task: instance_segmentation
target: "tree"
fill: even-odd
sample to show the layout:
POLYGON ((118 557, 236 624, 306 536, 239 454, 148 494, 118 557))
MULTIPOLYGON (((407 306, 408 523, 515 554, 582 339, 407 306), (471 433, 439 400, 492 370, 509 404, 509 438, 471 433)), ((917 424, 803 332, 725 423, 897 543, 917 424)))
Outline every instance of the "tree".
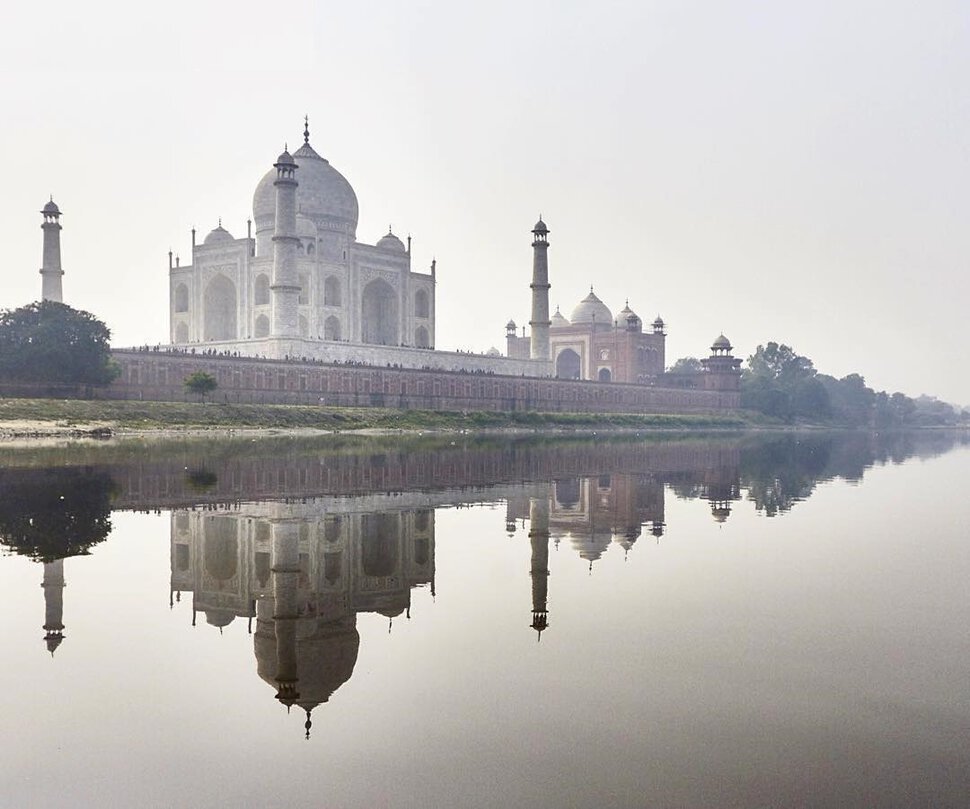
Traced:
POLYGON ((20 308, 0 312, 0 377, 23 383, 106 385, 118 376, 120 369, 111 359, 109 342, 110 332, 104 323, 91 314, 57 302, 43 300, 20 308))
POLYGON ((189 392, 200 396, 201 403, 205 403, 205 396, 215 390, 218 386, 217 380, 209 373, 202 371, 197 371, 185 378, 184 385, 189 392))
POLYGON ((699 373, 703 371, 703 367, 700 361, 694 357, 688 356, 676 360, 672 366, 668 369, 667 373, 674 374, 688 374, 699 373))

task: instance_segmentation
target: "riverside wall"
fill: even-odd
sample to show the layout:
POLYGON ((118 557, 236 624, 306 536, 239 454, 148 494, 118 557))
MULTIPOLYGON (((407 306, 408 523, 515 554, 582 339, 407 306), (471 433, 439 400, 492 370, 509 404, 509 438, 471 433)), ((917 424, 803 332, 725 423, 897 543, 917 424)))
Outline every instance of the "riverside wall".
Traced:
POLYGON ((314 362, 144 350, 116 350, 111 353, 122 369, 119 378, 107 388, 91 390, 92 397, 125 400, 191 401, 195 398, 184 390, 184 378, 199 370, 215 376, 219 386, 210 399, 225 403, 288 404, 362 407, 368 406, 418 410, 512 412, 517 411, 630 413, 715 413, 739 408, 741 395, 736 391, 678 389, 629 384, 517 376, 477 371, 453 371, 314 362))

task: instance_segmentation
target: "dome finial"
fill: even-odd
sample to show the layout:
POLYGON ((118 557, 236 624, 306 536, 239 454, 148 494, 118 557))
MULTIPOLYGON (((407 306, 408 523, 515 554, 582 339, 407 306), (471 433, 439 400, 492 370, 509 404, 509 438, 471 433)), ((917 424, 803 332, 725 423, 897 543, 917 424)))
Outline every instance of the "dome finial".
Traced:
POLYGON ((218 219, 218 227, 222 228, 222 224, 221 215, 218 219))
POLYGON ((304 124, 305 122, 304 133, 304 140, 305 144, 309 144, 309 135, 310 137, 308 122, 308 115, 305 115, 304 124))

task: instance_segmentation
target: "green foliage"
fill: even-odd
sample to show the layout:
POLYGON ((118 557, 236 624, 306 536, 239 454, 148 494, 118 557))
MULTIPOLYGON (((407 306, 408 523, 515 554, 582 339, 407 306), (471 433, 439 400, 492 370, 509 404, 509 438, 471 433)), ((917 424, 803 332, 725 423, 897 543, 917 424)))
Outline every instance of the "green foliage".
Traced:
POLYGON ((116 378, 120 370, 110 357, 110 332, 104 323, 91 314, 57 302, 42 301, 13 310, 0 311, 0 378, 25 383, 106 385, 116 378))
POLYGON ((185 388, 190 392, 200 396, 201 401, 204 402, 206 395, 215 390, 218 386, 217 380, 209 373, 202 371, 197 371, 185 378, 184 383, 185 388))
POLYGON ((703 372, 703 367, 699 359, 691 356, 676 359, 673 365, 668 368, 667 373, 672 374, 691 374, 703 372))
POLYGON ((749 357, 741 379, 742 406, 790 423, 800 420, 844 426, 882 429, 912 426, 933 426, 957 423, 957 415, 952 407, 928 396, 914 400, 901 393, 876 392, 866 385, 864 377, 854 372, 840 379, 817 373, 811 360, 796 353, 787 345, 770 342, 758 346, 754 355, 749 357))

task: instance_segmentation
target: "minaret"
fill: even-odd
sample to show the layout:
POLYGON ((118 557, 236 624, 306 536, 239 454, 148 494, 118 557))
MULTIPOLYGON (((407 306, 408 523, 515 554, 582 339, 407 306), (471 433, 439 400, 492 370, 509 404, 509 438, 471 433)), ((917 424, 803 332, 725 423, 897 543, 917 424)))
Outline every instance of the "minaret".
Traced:
POLYGON ((45 220, 41 227, 44 232, 43 243, 43 259, 41 273, 42 277, 42 300, 63 303, 62 288, 62 277, 64 273, 61 267, 60 234, 62 227, 59 223, 60 210, 52 198, 46 203, 41 212, 45 220))
POLYGON ((529 535, 532 553, 531 560, 532 600, 533 619, 531 625, 541 639, 541 632, 548 627, 547 591, 549 572, 548 567, 549 547, 549 502, 546 497, 530 499, 530 528, 529 535))
POLYGON ((532 290, 532 306, 530 323, 531 331, 531 348, 530 355, 532 359, 546 360, 550 359, 549 332, 550 324, 549 303, 548 258, 547 254, 548 246, 547 236, 550 231, 540 217, 532 232, 534 236, 533 278, 530 286, 532 290))
POLYGON ((45 621, 44 628, 46 632, 45 639, 47 647, 52 656, 63 639, 63 590, 65 586, 63 570, 63 559, 58 559, 52 562, 45 562, 42 586, 44 591, 45 607, 45 621))
POLYGON ((277 170, 277 179, 274 183, 276 190, 276 207, 275 230, 273 238, 274 256, 273 281, 270 288, 272 295, 272 337, 295 337, 299 336, 298 319, 298 298, 300 289, 297 271, 296 199, 297 181, 295 177, 297 165, 288 151, 284 150, 274 165, 277 170))

